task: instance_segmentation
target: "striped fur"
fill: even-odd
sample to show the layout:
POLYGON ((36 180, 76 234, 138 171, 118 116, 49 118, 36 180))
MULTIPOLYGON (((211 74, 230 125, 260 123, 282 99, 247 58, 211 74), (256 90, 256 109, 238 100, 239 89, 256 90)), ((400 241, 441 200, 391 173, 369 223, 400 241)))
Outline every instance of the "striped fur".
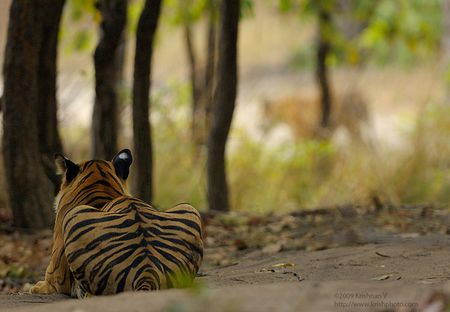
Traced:
MULTIPOLYGON (((200 215, 196 209, 187 204, 181 204, 162 212, 153 208, 148 204, 126 194, 125 183, 131 158, 129 153, 130 162, 125 164, 116 156, 113 161, 90 161, 75 165, 65 158, 58 161, 65 173, 62 186, 56 200, 56 219, 54 233, 54 243, 51 261, 47 269, 45 281, 39 282, 30 290, 34 293, 70 293, 79 297, 91 295, 104 295, 133 290, 153 290, 186 286, 192 283, 201 263, 203 250, 200 215), (69 171, 71 171, 72 180, 68 181, 69 171)), ((130 152, 124 149, 119 155, 130 152)))

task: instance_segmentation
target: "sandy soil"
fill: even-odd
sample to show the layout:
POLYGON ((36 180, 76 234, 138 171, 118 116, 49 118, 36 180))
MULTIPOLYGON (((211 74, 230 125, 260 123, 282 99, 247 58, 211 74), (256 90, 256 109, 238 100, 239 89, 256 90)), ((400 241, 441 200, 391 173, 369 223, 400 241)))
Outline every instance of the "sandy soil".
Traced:
POLYGON ((152 311, 404 311, 423 310, 430 299, 436 307, 440 304, 441 293, 450 293, 450 268, 448 260, 450 256, 450 236, 438 235, 412 238, 404 238, 394 236, 382 243, 365 244, 351 247, 342 247, 318 251, 289 251, 268 255, 258 251, 252 251, 242 255, 233 262, 223 267, 207 266, 203 267, 199 275, 197 288, 187 290, 171 290, 152 293, 127 293, 109 297, 99 297, 82 300, 75 300, 62 296, 40 296, 24 294, 0 295, 0 311, 8 312, 13 311, 69 311, 73 312, 92 311, 148 311, 150 306, 152 311))

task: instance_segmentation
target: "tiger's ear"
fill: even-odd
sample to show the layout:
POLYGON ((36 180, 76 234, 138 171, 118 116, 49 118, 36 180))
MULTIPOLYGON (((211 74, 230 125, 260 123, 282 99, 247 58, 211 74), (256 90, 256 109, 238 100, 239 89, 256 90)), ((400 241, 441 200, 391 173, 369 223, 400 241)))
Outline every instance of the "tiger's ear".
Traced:
POLYGON ((118 177, 125 181, 128 177, 129 173, 129 168, 132 162, 132 155, 130 150, 128 149, 124 149, 117 153, 112 160, 116 173, 118 177))
POLYGON ((65 176, 65 181, 68 183, 72 181, 76 176, 79 172, 80 169, 79 166, 74 163, 60 154, 54 154, 55 163, 56 167, 56 174, 65 176))

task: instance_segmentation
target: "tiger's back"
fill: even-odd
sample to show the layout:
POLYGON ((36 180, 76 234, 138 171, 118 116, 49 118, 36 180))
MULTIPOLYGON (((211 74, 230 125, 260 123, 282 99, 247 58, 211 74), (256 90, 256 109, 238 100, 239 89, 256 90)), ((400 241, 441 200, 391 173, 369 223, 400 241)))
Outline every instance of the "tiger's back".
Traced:
POLYGON ((161 212, 154 209, 149 205, 137 199, 127 196, 122 196, 114 200, 100 210, 89 206, 79 206, 69 212, 63 220, 65 253, 70 268, 77 283, 76 292, 87 293, 98 295, 113 294, 124 291, 133 290, 152 290, 176 287, 183 287, 192 283, 201 263, 203 252, 201 233, 201 221, 199 213, 190 205, 184 204, 179 205, 165 212, 161 212))

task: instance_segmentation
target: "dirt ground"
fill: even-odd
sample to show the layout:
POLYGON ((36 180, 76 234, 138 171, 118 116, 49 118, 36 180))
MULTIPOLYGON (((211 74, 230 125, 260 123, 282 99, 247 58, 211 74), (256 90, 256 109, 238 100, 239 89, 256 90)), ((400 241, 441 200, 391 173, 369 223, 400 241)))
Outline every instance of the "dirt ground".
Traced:
POLYGON ((438 208, 428 205, 392 206, 374 201, 373 205, 365 207, 345 206, 298 211, 286 214, 254 215, 239 213, 204 215, 205 243, 206 247, 203 264, 193 289, 172 290, 149 293, 127 293, 114 296, 76 300, 63 296, 39 296, 27 294, 27 289, 36 281, 42 279, 51 251, 51 231, 27 234, 5 229, 0 234, 0 312, 41 311, 95 312, 100 311, 333 311, 450 311, 450 214, 448 208, 438 208))
POLYGON ((70 312, 109 311, 285 311, 446 311, 442 309, 433 309, 445 305, 446 295, 450 294, 450 236, 442 235, 428 235, 423 237, 407 238, 396 236, 384 238, 384 242, 314 251, 283 251, 269 255, 260 251, 252 251, 242 256, 234 262, 224 266, 205 265, 199 275, 198 284, 194 289, 184 290, 171 290, 152 293, 129 293, 108 297, 100 297, 83 300, 75 300, 62 296, 39 296, 26 294, 0 295, 0 311, 8 312, 31 311, 66 311, 70 312))

